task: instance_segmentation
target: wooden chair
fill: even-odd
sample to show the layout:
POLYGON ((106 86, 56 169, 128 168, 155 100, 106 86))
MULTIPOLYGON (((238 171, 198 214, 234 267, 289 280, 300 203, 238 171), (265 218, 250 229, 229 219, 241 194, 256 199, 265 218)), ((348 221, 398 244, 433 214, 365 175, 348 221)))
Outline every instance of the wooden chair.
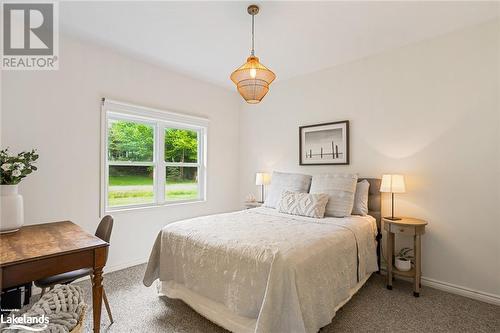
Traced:
MULTIPOLYGON (((92 275, 93 271, 92 268, 85 268, 48 277, 40 280, 34 281, 34 285, 42 289, 41 295, 43 295, 48 287, 50 291, 57 284, 68 284, 78 279, 86 276, 90 276, 92 280, 92 275)), ((107 214, 101 221, 96 231, 95 236, 109 243, 113 226, 113 218, 107 214)), ((114 321, 111 312, 110 306, 105 292, 104 287, 103 288, 102 296, 109 317, 112 324, 114 321)), ((106 261, 107 259, 107 252, 106 254, 106 261)))

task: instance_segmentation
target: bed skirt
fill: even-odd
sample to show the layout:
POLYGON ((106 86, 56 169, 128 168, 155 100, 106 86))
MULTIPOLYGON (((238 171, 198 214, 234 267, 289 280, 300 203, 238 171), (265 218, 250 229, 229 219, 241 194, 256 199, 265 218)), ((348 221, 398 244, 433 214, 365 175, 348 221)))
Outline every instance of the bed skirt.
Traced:
MULTIPOLYGON (((190 290, 183 285, 172 281, 159 281, 158 279, 157 284, 159 296, 165 296, 174 299, 180 299, 201 315, 216 324, 232 332, 239 333, 254 333, 257 319, 244 317, 234 313, 222 304, 209 299, 190 290)), ((349 301, 356 292, 364 285, 371 275, 370 273, 353 288, 349 291, 349 297, 339 303, 335 308, 331 316, 333 318, 338 310, 349 301)), ((328 325, 331 321, 323 325, 328 325)))

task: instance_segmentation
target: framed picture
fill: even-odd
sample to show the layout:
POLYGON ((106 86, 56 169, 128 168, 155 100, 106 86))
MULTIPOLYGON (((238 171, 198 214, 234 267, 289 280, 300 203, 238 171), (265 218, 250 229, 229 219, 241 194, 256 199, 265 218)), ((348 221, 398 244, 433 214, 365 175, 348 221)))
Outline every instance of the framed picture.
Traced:
POLYGON ((345 165, 349 164, 349 121, 333 122, 299 127, 299 165, 345 165))

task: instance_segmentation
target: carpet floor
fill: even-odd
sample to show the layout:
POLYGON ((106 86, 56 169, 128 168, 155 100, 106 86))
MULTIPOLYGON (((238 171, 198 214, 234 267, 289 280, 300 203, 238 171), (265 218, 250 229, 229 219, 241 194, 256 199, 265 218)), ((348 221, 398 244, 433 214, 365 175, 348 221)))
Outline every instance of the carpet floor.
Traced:
MULTIPOLYGON (((426 287, 422 288, 420 298, 412 297, 412 285, 408 282, 395 279, 393 291, 386 290, 383 276, 374 274, 351 300, 338 311, 331 324, 321 329, 321 333, 340 332, 471 332, 500 333, 500 307, 426 287)), ((155 287, 146 288, 141 282, 146 265, 140 265, 104 275, 104 283, 115 322, 111 325, 104 306, 102 311, 101 332, 146 332, 150 333, 159 332, 196 332, 203 333, 228 332, 198 314, 182 301, 157 296, 155 287)), ((92 305, 90 280, 77 283, 86 291, 87 304, 92 305)), ((92 332, 92 309, 87 312, 84 332, 92 332)))

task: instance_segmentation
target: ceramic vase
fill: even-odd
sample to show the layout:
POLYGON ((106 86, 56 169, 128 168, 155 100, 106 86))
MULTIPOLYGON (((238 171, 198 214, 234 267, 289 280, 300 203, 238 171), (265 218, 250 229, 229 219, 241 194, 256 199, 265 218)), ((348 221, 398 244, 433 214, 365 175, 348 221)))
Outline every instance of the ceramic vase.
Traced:
POLYGON ((5 233, 14 232, 18 230, 23 225, 24 221, 23 198, 18 192, 18 185, 0 185, 0 209, 1 213, 0 226, 0 233, 5 233))

